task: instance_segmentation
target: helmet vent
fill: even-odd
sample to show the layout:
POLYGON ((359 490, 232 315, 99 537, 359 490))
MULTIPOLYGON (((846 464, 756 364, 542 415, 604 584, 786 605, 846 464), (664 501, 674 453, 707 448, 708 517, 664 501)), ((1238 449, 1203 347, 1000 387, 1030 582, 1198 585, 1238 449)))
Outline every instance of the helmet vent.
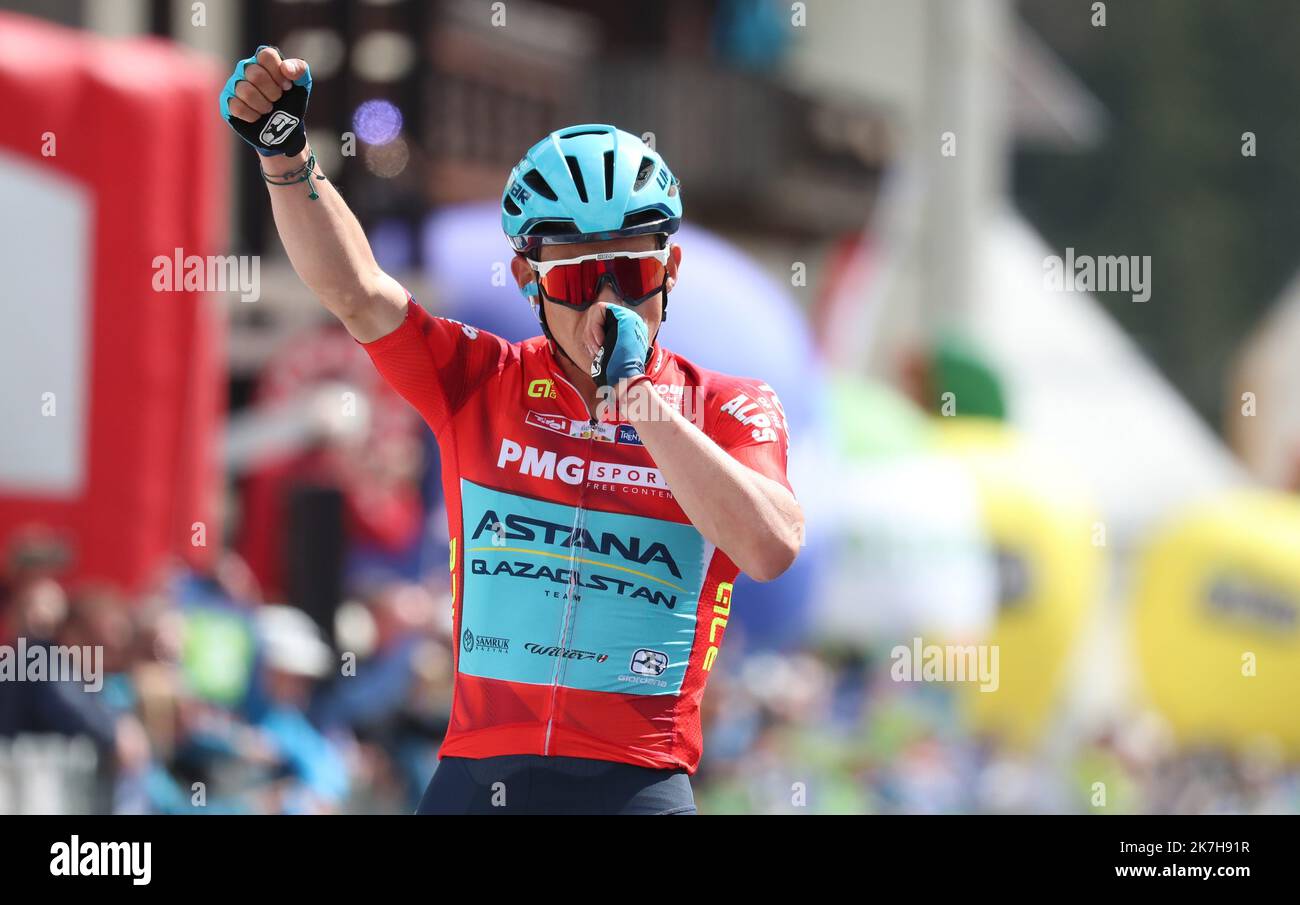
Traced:
POLYGON ((538 194, 549 201, 557 201, 557 195, 537 169, 532 169, 523 177, 523 181, 538 194))
POLYGON ((585 184, 577 158, 571 155, 565 158, 580 199, 583 204, 588 203, 588 199, 585 184))
POLYGON ((510 216, 518 216, 522 214, 522 210, 518 206, 511 198, 507 197, 503 200, 503 207, 510 216))
POLYGON ((528 235, 539 237, 563 235, 571 234, 576 230, 573 222, 569 220, 546 220, 537 222, 528 231, 528 235))
POLYGON ((632 189, 634 192, 642 189, 649 180, 653 174, 655 167, 653 160, 648 157, 643 157, 638 170, 637 176, 632 189))
POLYGON ((660 210, 656 208, 651 208, 630 214, 625 217, 620 228, 625 230, 640 226, 659 223, 666 219, 665 214, 660 210))
POLYGON ((586 136, 598 135, 602 136, 610 133, 603 130, 585 130, 583 131, 570 132, 562 134, 560 137, 565 139, 586 136))
POLYGON ((604 152, 605 197, 607 201, 612 200, 613 194, 614 172, 614 154, 612 150, 604 152))

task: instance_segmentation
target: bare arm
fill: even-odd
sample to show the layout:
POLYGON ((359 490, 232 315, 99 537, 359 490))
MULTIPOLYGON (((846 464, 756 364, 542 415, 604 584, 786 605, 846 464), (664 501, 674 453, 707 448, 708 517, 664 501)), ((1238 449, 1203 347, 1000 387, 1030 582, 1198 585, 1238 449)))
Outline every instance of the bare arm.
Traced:
POLYGON ((701 534, 730 557, 743 572, 758 581, 770 581, 786 571, 797 556, 802 537, 803 517, 799 504, 785 487, 740 463, 663 400, 647 380, 634 382, 627 391, 628 411, 644 413, 645 417, 633 419, 634 426, 681 508, 701 534))
MULTIPOLYGON (((354 338, 367 343, 390 333, 402 323, 408 296, 400 285, 378 267, 360 224, 329 181, 312 178, 310 184, 319 197, 312 200, 306 183, 268 186, 277 230, 296 273, 329 311, 340 319, 354 338)), ((268 47, 257 54, 258 64, 247 68, 229 108, 232 115, 251 122, 268 113, 289 82, 303 72, 301 59, 281 60, 276 50, 268 47)), ((264 174, 274 177, 305 167, 310 153, 309 146, 295 156, 259 157, 264 174)))

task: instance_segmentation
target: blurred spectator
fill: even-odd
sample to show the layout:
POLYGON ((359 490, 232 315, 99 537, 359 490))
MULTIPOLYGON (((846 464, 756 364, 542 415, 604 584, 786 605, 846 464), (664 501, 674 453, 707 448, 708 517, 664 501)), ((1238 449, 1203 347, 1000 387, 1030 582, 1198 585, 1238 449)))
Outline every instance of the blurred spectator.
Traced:
POLYGON ((258 636, 261 647, 260 689, 263 694, 250 708, 251 724, 260 731, 277 758, 275 782, 269 787, 268 798, 276 805, 275 810, 287 813, 313 813, 340 810, 349 789, 346 760, 340 745, 317 730, 306 717, 315 683, 330 673, 333 657, 330 648, 324 643, 314 622, 306 614, 289 606, 263 606, 257 615, 258 636))

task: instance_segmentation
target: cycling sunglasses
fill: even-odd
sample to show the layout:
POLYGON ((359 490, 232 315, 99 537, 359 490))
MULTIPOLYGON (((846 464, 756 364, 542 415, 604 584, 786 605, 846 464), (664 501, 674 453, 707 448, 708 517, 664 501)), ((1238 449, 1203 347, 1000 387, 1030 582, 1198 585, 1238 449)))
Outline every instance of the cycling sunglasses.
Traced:
POLYGON ((606 252, 553 261, 528 261, 537 274, 540 292, 544 299, 579 310, 586 310, 596 301, 604 283, 608 281, 618 296, 626 305, 637 306, 660 292, 666 283, 667 270, 666 265, 671 246, 661 249, 642 252, 606 252))

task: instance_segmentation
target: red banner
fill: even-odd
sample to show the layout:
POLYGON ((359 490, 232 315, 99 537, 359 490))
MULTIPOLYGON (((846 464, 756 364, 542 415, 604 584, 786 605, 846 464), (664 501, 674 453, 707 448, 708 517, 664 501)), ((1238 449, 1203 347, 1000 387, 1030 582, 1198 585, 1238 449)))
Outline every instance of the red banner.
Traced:
POLYGON ((224 335, 215 299, 209 293, 154 291, 154 258, 214 254, 226 238, 228 137, 215 108, 222 75, 211 62, 172 43, 156 39, 109 40, 19 16, 0 14, 0 96, 5 97, 5 115, 0 118, 0 198, 5 234, 0 246, 0 409, 0 550, 27 526, 46 526, 68 539, 73 557, 72 577, 113 582, 129 590, 148 582, 173 554, 201 566, 221 540, 216 511, 221 479, 216 444, 224 406, 224 335))

